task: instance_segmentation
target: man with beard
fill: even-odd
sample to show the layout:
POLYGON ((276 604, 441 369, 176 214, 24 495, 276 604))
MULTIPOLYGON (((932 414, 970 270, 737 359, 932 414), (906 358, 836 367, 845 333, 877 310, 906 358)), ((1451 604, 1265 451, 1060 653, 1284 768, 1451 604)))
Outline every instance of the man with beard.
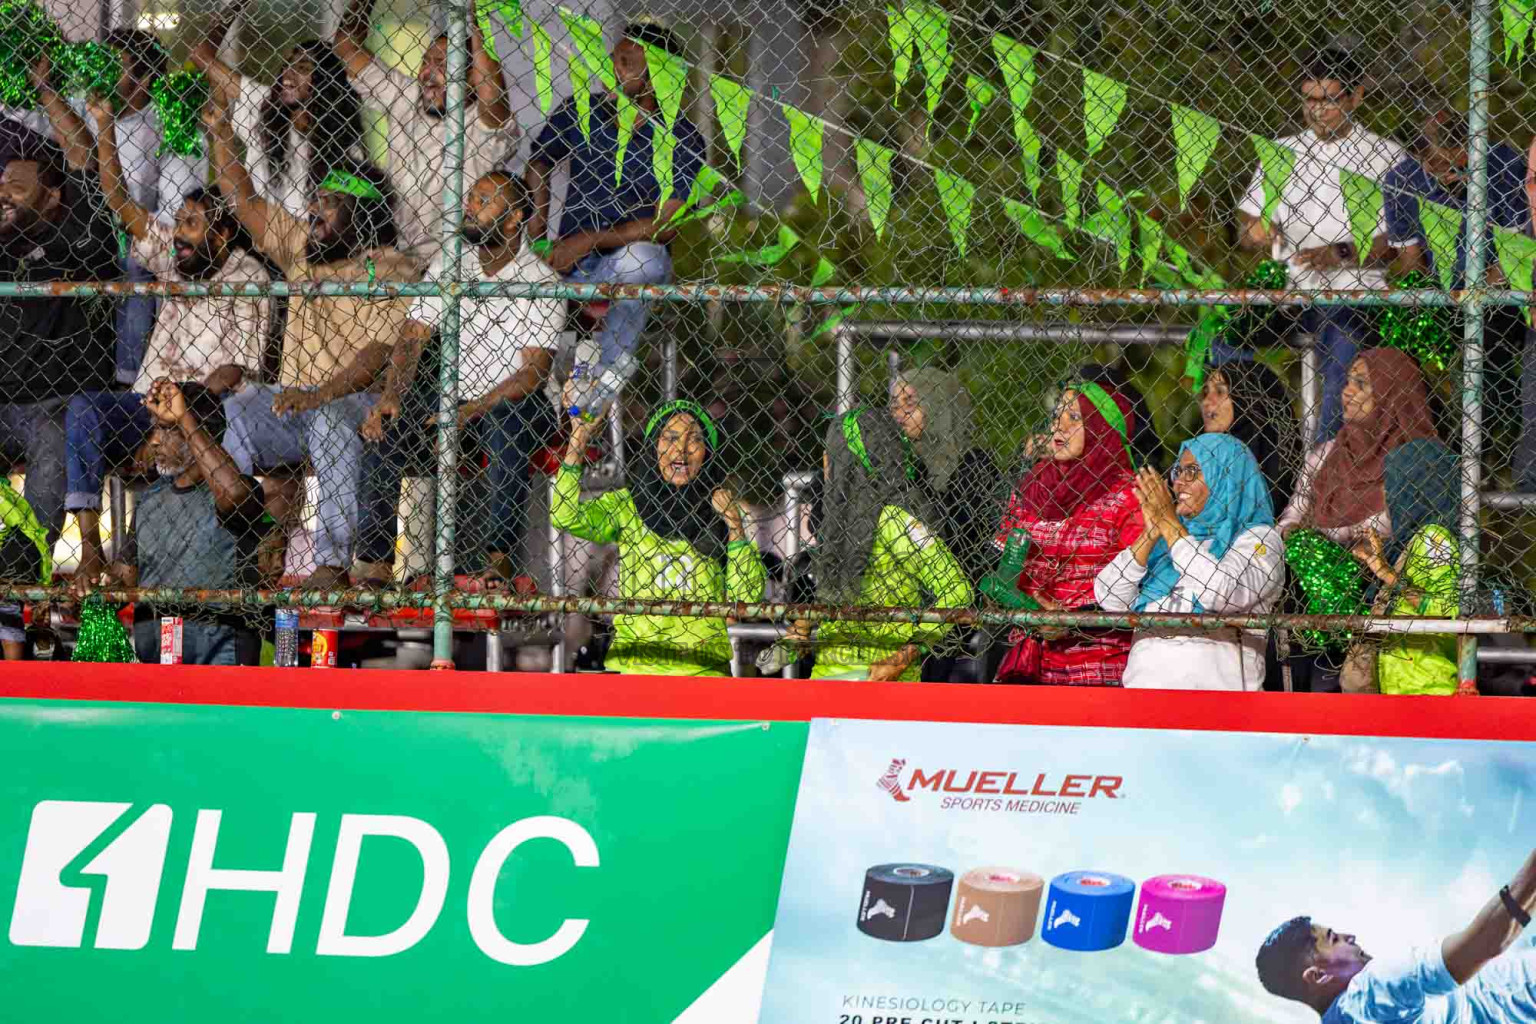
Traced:
POLYGON ((1536 945, 1521 937, 1536 906, 1536 854, 1532 853, 1507 885, 1486 902, 1465 928, 1446 937, 1442 942, 1400 958, 1376 959, 1363 951, 1352 934, 1339 933, 1304 916, 1291 919, 1273 930, 1255 957, 1260 982, 1271 994, 1307 1005, 1320 1015, 1321 1024, 1511 1024, 1536 1020, 1536 945))
MULTIPOLYGON (((426 266, 441 246, 442 199, 445 183, 449 129, 446 119, 448 35, 438 35, 428 47, 414 79, 385 65, 367 47, 373 0, 352 0, 336 34, 334 48, 347 67, 350 79, 365 100, 388 114, 389 171, 403 200, 399 216, 402 249, 426 266)), ((479 29, 476 5, 471 3, 469 14, 469 67, 464 120, 464 181, 474 181, 512 154, 519 133, 508 100, 501 64, 487 47, 479 29)))
MULTIPOLYGON (((530 455, 559 430, 553 403, 542 394, 565 321, 565 303, 558 299, 518 299, 488 296, 461 299, 459 360, 460 395, 458 426, 489 455, 490 502, 484 571, 487 582, 513 577, 526 526, 530 455)), ((436 472, 433 437, 438 401, 435 332, 445 310, 444 297, 418 297, 395 346, 382 395, 363 427, 364 438, 380 444, 365 454, 359 534, 359 573, 374 581, 388 582, 395 548, 397 502, 403 472, 426 476, 436 472)), ((463 268, 469 280, 551 284, 560 276, 530 250, 523 229, 531 208, 524 184, 504 172, 494 171, 480 177, 466 195, 461 235, 476 251, 465 254, 463 268)), ((440 256, 428 276, 442 276, 440 256)))
MULTIPOLYGON (((65 408, 75 394, 110 387, 114 374, 113 303, 98 296, 30 298, 0 297, 0 466, 26 460, 25 498, 53 544, 63 523, 66 482, 65 408)), ((0 121, 0 279, 19 282, 111 280, 119 276, 115 231, 105 211, 87 198, 86 183, 68 175, 62 154, 49 139, 13 121, 0 121)), ((41 577, 41 551, 15 529, 0 547, 0 578, 33 584, 41 577)), ((24 641, 19 608, 0 609, 0 642, 11 645, 24 641)))
MULTIPOLYGON (((248 380, 257 380, 271 319, 270 297, 171 297, 159 309, 148 349, 131 392, 96 391, 74 396, 67 411, 68 475, 65 509, 75 513, 83 541, 78 575, 94 581, 105 566, 98 521, 104 473, 131 460, 148 435, 153 421, 143 399, 155 380, 201 380, 217 396, 248 380)), ((133 242, 132 258, 161 280, 267 284, 270 278, 229 206, 217 190, 200 188, 186 194, 170 228, 133 199, 123 172, 112 103, 95 97, 89 107, 96 124, 96 160, 106 201, 133 242)))
MULTIPOLYGON (((265 514, 262 486, 240 470, 217 439, 225 433, 224 414, 219 398, 201 384, 160 379, 151 384, 144 404, 155 420, 149 446, 160 477, 137 499, 128 548, 111 567, 113 583, 123 586, 238 589, 256 586, 255 556, 265 514)), ((250 625, 238 615, 201 614, 184 622, 182 658, 185 664, 216 665, 256 664, 260 643, 250 625)), ((135 606, 134 647, 140 663, 159 662, 160 636, 159 610, 142 601, 135 606)), ((77 575, 72 590, 83 598, 96 581, 77 575)))
MULTIPOLYGON (((357 492, 362 443, 358 430, 374 399, 366 393, 380 373, 409 308, 409 300, 368 296, 295 296, 290 297, 282 350, 279 388, 249 383, 226 400, 230 428, 225 443, 242 472, 253 473, 310 461, 316 477, 318 530, 315 540, 315 570, 306 585, 323 591, 347 584, 357 512, 357 492)), ((396 235, 388 181, 379 170, 362 164, 330 171, 312 197, 307 221, 256 195, 250 176, 237 157, 227 106, 215 95, 203 110, 219 185, 261 251, 279 267, 291 284, 411 281, 420 277, 412 261, 393 247, 396 235)), ((279 523, 289 522, 292 492, 286 492, 270 509, 279 523)))

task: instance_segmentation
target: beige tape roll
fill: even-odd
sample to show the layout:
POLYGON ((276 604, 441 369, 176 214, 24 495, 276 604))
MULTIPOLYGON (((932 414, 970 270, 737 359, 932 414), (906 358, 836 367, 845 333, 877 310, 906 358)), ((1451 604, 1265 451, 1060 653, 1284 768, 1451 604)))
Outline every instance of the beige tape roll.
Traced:
POLYGON ((983 867, 968 871, 959 879, 950 930, 953 937, 969 944, 988 947, 1004 947, 1026 943, 1035 933, 1044 884, 1043 878, 1033 873, 1005 867, 983 867))

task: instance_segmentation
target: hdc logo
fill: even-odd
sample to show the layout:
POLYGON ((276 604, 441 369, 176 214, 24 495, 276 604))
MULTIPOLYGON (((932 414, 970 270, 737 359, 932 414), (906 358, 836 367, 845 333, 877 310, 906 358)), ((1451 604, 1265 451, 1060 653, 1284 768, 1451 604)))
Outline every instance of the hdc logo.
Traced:
MULTIPOLYGON (((97 949, 143 949, 149 942, 174 817, 170 806, 158 803, 135 815, 126 802, 41 801, 33 809, 8 935, 14 946, 77 947, 84 945, 93 902, 99 907, 92 944, 97 949)), ((429 823, 409 816, 342 814, 315 953, 323 956, 384 957, 410 949, 435 926, 446 900, 451 862, 445 840, 429 823), (403 924, 383 935, 349 935, 346 922, 365 837, 392 837, 410 843, 422 860, 423 876, 415 906, 403 924)), ((290 953, 317 816, 313 813, 293 813, 281 868, 274 870, 213 868, 222 811, 198 810, 171 948, 191 951, 197 947, 206 896, 212 890, 272 892, 276 896, 266 952, 290 953)), ((565 954, 578 942, 590 921, 566 918, 549 938, 535 943, 513 943, 500 932, 493 914, 495 886, 503 864, 526 841, 545 837, 564 844, 578 868, 598 867, 600 854, 588 831, 567 818, 542 816, 519 820, 498 832, 480 853, 470 878, 466 912, 471 937, 485 955, 505 965, 528 966, 549 962, 565 954)))

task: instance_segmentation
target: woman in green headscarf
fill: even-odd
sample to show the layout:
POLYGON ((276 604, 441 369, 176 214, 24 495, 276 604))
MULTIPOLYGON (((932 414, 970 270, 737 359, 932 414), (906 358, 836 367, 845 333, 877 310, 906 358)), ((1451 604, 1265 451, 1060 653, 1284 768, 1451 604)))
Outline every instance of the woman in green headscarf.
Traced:
MULTIPOLYGON (((757 602, 763 600, 766 576, 757 546, 745 535, 741 509, 723 482, 724 472, 719 462, 720 434, 712 418, 696 402, 670 401, 651 412, 644 437, 655 444, 654 450, 642 450, 626 487, 583 503, 580 499, 581 462, 600 422, 574 418, 568 447, 555 483, 550 524, 592 543, 618 545, 620 598, 699 602, 757 602)), ((625 674, 680 675, 729 675, 732 651, 723 618, 621 615, 614 618, 614 636, 606 661, 608 667, 625 674)))
MULTIPOLYGON (((970 604, 973 592, 965 572, 943 539, 930 528, 935 513, 917 483, 916 455, 889 414, 866 407, 835 418, 829 427, 824 458, 825 488, 814 558, 818 603, 832 605, 956 608, 970 604)), ((817 634, 814 678, 889 680, 918 680, 922 653, 949 633, 950 626, 831 621, 822 624, 817 634)))

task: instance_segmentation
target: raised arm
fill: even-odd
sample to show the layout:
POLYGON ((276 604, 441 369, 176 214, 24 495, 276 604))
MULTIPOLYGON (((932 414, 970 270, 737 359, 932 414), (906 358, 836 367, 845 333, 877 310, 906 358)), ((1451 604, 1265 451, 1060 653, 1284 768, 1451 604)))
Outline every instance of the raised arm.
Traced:
POLYGON ((487 128, 500 129, 512 121, 512 112, 506 88, 502 65, 485 44, 479 24, 478 0, 471 3, 469 15, 470 19, 468 35, 470 52, 469 87, 475 91, 481 120, 487 128))
POLYGON ((173 382, 163 379, 155 382, 145 400, 146 409, 163 425, 177 427, 187 439, 192 452, 214 497, 217 511, 224 516, 243 507, 252 499, 255 492, 250 478, 241 473, 231 456, 208 432, 188 408, 182 390, 173 382))
POLYGON ((1447 971, 1458 984, 1464 984, 1473 978, 1485 964, 1505 951, 1523 931, 1524 926, 1511 908, 1518 909, 1527 921, 1536 904, 1536 851, 1533 851, 1507 886, 1507 896, 1501 892, 1489 900, 1465 929, 1446 938, 1441 949, 1447 971))
POLYGON ((223 94, 231 102, 239 90, 240 76, 219 58, 218 53, 232 25, 243 13, 250 0, 235 0, 210 24, 207 34, 190 52, 190 59, 196 67, 207 74, 213 90, 223 94))
POLYGON ((94 144, 88 127, 75 111, 53 87, 51 80, 51 58, 45 53, 30 70, 30 77, 39 97, 40 104, 48 117, 67 163, 72 170, 89 171, 94 155, 94 144))
POLYGON ((373 0, 351 0, 340 21, 332 43, 335 51, 347 68, 349 75, 354 77, 363 73, 375 57, 366 45, 370 29, 373 0))
MULTIPOLYGON (((229 98, 214 91, 204 108, 203 120, 210 149, 211 168, 221 193, 233 206, 238 218, 260 247, 267 235, 271 211, 266 201, 258 195, 250 175, 237 153, 233 127, 229 117, 229 98)), ((290 254, 267 251, 267 255, 285 268, 290 254)))
POLYGON ((131 236, 139 240, 147 235, 151 217, 150 212, 133 201, 126 187, 116 141, 115 116, 110 100, 92 96, 89 102, 89 110, 97 125, 97 159, 103 192, 110 208, 131 236))

